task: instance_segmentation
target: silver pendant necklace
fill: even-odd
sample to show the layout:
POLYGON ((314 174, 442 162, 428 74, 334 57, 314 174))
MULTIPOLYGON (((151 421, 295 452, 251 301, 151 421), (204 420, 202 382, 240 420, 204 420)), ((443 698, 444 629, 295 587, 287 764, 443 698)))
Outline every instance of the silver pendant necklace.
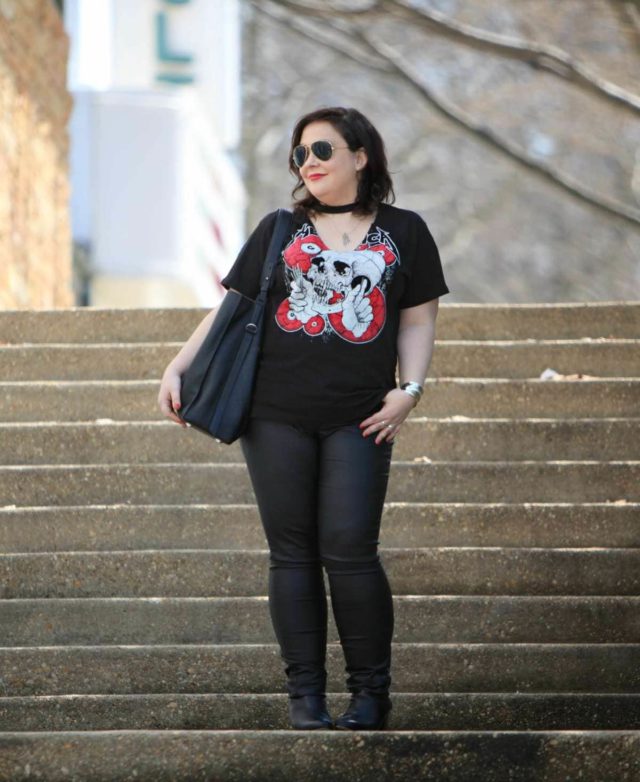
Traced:
POLYGON ((357 220, 356 224, 348 232, 345 228, 342 233, 342 242, 344 247, 347 247, 351 242, 351 232, 356 228, 360 221, 360 218, 356 218, 357 220))
POLYGON ((356 228, 361 224, 362 218, 361 216, 356 216, 356 221, 354 225, 350 228, 343 228, 341 235, 341 240, 343 248, 347 248, 352 242, 351 235, 356 228))

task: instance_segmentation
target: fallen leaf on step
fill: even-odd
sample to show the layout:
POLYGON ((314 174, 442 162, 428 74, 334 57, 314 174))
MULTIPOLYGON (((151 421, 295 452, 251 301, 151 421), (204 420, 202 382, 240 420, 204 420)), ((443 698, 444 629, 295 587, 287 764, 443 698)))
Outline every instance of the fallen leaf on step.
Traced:
POLYGON ((422 456, 418 457, 414 457, 413 462, 427 463, 431 463, 432 461, 429 457, 425 456, 422 456))
POLYGON ((569 374, 562 374, 551 368, 547 368, 540 375, 539 379, 546 380, 580 380, 597 379, 598 376, 589 375, 581 373, 569 374))

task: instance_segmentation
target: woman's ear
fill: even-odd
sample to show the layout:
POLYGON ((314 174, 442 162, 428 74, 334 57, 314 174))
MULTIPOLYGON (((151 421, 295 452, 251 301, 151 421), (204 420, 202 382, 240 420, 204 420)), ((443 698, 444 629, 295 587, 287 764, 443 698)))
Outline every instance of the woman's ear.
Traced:
POLYGON ((365 168, 368 161, 368 157, 365 149, 362 147, 355 151, 356 158, 355 159, 356 170, 361 170, 365 168))

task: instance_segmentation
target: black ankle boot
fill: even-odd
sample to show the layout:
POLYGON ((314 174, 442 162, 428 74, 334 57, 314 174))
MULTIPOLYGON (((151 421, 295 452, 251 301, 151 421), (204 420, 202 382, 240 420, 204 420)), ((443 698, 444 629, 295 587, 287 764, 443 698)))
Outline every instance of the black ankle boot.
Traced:
POLYGON ((393 706, 388 695, 375 695, 366 691, 362 691, 352 695, 350 703, 346 711, 335 720, 335 728, 345 730, 384 730, 388 727, 389 714, 393 706))
POLYGON ((326 695, 311 694, 297 697, 289 697, 289 713, 291 722, 294 728, 302 730, 321 729, 329 729, 334 727, 333 721, 327 711, 326 704, 326 695))

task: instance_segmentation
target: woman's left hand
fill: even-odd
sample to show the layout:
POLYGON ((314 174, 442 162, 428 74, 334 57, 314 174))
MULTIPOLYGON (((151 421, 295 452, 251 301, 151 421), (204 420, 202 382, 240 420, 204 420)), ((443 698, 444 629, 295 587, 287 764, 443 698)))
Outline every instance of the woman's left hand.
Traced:
POLYGON ((410 412, 417 404, 416 400, 408 393, 398 388, 394 388, 389 391, 384 398, 384 404, 382 408, 371 416, 361 422, 359 426, 363 431, 363 437, 378 432, 374 443, 379 444, 386 439, 392 442, 401 425, 410 412))

